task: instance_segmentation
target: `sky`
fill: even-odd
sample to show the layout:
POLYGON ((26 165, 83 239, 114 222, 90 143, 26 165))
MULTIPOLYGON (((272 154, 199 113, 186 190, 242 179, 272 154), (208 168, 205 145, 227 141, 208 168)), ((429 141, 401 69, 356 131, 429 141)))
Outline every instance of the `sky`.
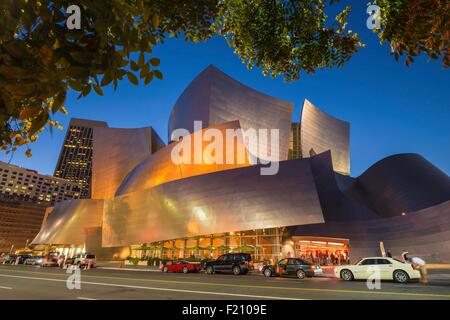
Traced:
POLYGON ((70 93, 66 105, 69 111, 69 116, 58 115, 56 119, 64 126, 64 130, 45 131, 36 142, 30 145, 34 156, 28 160, 24 155, 25 148, 17 150, 13 156, 0 153, 0 160, 24 167, 34 169, 44 174, 53 174, 69 120, 73 117, 107 121, 110 127, 133 128, 152 126, 163 139, 167 142, 167 125, 170 112, 180 94, 203 69, 212 64, 235 79, 257 90, 294 104, 293 121, 299 121, 302 103, 305 98, 327 113, 350 122, 351 175, 356 177, 376 162, 392 154, 405 153, 419 153, 448 175, 450 170, 450 70, 443 69, 441 61, 426 61, 425 57, 419 59, 410 67, 406 67, 402 61, 396 62, 387 45, 380 45, 378 38, 366 26, 366 2, 354 0, 348 28, 359 33, 366 47, 359 50, 343 68, 323 69, 312 75, 304 75, 297 81, 288 84, 280 77, 275 79, 264 77, 259 69, 248 70, 222 37, 217 37, 203 43, 188 43, 181 39, 171 39, 155 49, 152 55, 161 59, 160 68, 164 75, 164 80, 153 80, 150 85, 135 86, 125 80, 119 83, 118 90, 114 92, 111 87, 105 89, 103 98, 94 93, 80 100, 76 100, 77 93, 70 93))

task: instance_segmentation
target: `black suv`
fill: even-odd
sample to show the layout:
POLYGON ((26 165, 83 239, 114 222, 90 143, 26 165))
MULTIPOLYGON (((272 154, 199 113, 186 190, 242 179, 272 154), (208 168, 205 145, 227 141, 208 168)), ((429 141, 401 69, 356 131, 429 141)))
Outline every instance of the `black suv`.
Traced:
POLYGON ((253 267, 251 260, 251 255, 243 253, 230 253, 219 256, 217 260, 205 262, 206 274, 212 274, 216 272, 231 272, 235 275, 243 274, 247 274, 249 270, 253 267))

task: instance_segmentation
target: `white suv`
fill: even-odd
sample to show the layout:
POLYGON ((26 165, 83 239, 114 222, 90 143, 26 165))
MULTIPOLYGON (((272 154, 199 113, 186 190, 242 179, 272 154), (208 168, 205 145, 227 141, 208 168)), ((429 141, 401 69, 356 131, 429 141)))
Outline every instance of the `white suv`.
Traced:
POLYGON ((87 266, 94 267, 96 263, 96 256, 93 254, 85 253, 81 253, 83 254, 77 254, 74 259, 74 265, 77 265, 78 267, 87 266))

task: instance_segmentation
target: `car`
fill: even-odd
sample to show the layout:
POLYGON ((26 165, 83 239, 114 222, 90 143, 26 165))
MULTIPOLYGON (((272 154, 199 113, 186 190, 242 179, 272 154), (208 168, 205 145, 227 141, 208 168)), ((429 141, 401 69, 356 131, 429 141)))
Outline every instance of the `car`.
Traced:
POLYGON ((3 262, 1 263, 6 264, 15 264, 15 263, 17 256, 17 255, 10 253, 6 253, 8 254, 5 254, 3 258, 3 262))
POLYGON ((170 261, 163 265, 161 265, 160 270, 163 272, 182 272, 186 274, 186 273, 193 272, 197 272, 201 270, 201 264, 199 263, 185 261, 181 260, 182 261, 173 262, 175 261, 170 261))
POLYGON ((74 265, 75 263, 75 257, 67 257, 64 262, 64 265, 68 266, 70 265, 74 265))
POLYGON ((57 266, 57 259, 58 259, 56 255, 50 254, 45 256, 44 256, 42 261, 40 265, 42 267, 53 267, 57 266))
POLYGON ((266 277, 281 276, 295 276, 300 279, 303 279, 307 277, 313 277, 315 273, 314 270, 314 265, 309 262, 299 258, 286 258, 281 260, 275 265, 266 265, 262 267, 262 272, 266 277))
POLYGON ((24 261, 24 265, 42 265, 42 264, 44 260, 44 256, 31 256, 24 261))
POLYGON ((33 257, 29 254, 21 254, 17 255, 16 259, 15 264, 24 264, 25 260, 28 260, 26 259, 33 257))
POLYGON ((74 262, 73 264, 79 266, 77 267, 87 266, 94 267, 96 263, 96 257, 94 254, 86 253, 80 253, 82 254, 77 254, 74 258, 74 262))
POLYGON ((341 266, 335 268, 335 276, 346 281, 357 280, 366 280, 373 275, 374 268, 379 268, 380 280, 393 280, 399 283, 406 283, 410 280, 415 280, 420 279, 420 275, 419 271, 414 269, 412 265, 393 258, 383 257, 369 257, 361 259, 357 264, 341 266))
POLYGON ((242 253, 230 253, 219 256, 217 260, 209 261, 205 262, 205 269, 207 274, 213 274, 217 272, 232 273, 235 275, 246 274, 253 269, 252 259, 250 254, 242 253))

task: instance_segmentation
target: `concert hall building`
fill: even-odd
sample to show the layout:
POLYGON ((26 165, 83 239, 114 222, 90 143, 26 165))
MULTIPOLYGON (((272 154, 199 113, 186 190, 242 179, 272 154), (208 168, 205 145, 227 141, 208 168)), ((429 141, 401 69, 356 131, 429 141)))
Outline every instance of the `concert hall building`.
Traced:
MULTIPOLYGON (((252 254, 255 261, 291 256, 303 256, 316 252, 346 256, 353 262, 361 257, 380 255, 380 244, 398 257, 404 250, 422 257, 429 262, 450 262, 450 178, 419 154, 396 154, 380 160, 357 177, 350 176, 350 124, 324 112, 306 99, 300 115, 293 115, 293 104, 261 93, 228 76, 213 66, 209 66, 190 83, 175 103, 168 122, 169 134, 167 146, 152 128, 121 129, 98 126, 92 128, 92 161, 90 198, 65 201, 56 204, 33 241, 33 245, 59 248, 69 254, 83 250, 96 253, 99 257, 107 259, 120 256, 183 258, 194 256, 199 259, 215 257, 226 252, 247 252, 252 254), (244 134, 233 137, 235 148, 244 148, 247 152, 242 161, 216 163, 203 159, 203 163, 175 163, 170 155, 183 141, 204 134, 209 128, 224 134, 227 130, 278 129, 278 174, 261 176, 262 163, 251 161, 253 147, 244 134), (172 133, 177 129, 186 129, 186 136, 172 142, 172 133), (202 121, 202 129, 197 130, 193 121, 202 121)), ((208 146, 203 145, 202 149, 192 149, 191 158, 196 158, 196 152, 203 153, 208 146)), ((222 150, 224 159, 234 150, 222 150)))

